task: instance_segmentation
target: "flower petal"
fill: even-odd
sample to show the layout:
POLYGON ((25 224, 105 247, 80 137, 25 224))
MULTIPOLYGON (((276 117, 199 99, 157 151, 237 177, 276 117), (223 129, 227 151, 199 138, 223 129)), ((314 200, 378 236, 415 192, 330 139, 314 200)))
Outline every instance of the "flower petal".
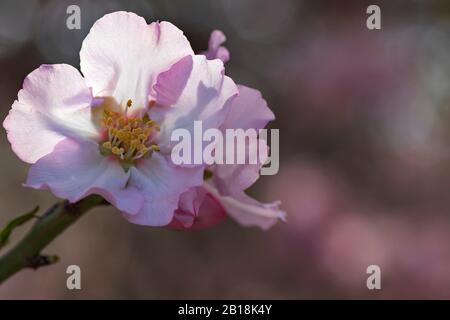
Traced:
POLYGON ((69 65, 63 64, 56 65, 43 65, 29 74, 24 81, 23 89, 19 91, 18 97, 3 124, 7 132, 9 140, 15 153, 25 162, 33 163, 53 150, 56 144, 66 137, 89 139, 96 137, 98 132, 92 117, 91 109, 92 95, 90 90, 86 85, 78 70, 69 65))
POLYGON ((287 214, 279 209, 280 203, 279 201, 267 204, 260 203, 243 192, 230 196, 222 196, 215 188, 208 184, 205 184, 205 189, 217 199, 218 199, 228 215, 229 215, 240 224, 244 226, 257 226, 265 230, 269 229, 271 227, 280 219, 284 221, 287 214))
POLYGON ((188 212, 193 214, 193 216, 197 216, 199 212, 200 207, 203 201, 206 194, 206 191, 201 187, 193 187, 188 190, 181 195, 179 201, 179 209, 183 211, 188 212))
POLYGON ((175 212, 174 217, 169 227, 175 229, 180 229, 199 230, 207 228, 222 222, 226 217, 225 211, 219 201, 218 201, 202 187, 194 187, 182 194, 180 198, 179 207, 175 212))
POLYGON ((222 44, 226 41, 226 37, 224 33, 219 30, 215 30, 211 33, 208 45, 208 50, 205 52, 201 52, 210 60, 215 59, 219 59, 223 61, 225 63, 229 61, 230 59, 230 55, 228 49, 220 45, 222 44))
MULTIPOLYGON (((245 164, 216 164, 209 169, 213 172, 212 180, 222 195, 231 195, 237 192, 240 192, 245 190, 254 184, 258 179, 260 175, 260 170, 266 161, 268 156, 268 148, 267 143, 261 140, 258 140, 258 149, 249 148, 247 140, 245 145, 246 155, 246 160, 245 164), (251 152, 257 152, 254 156, 257 160, 257 164, 251 164, 248 159, 252 157, 251 152)), ((239 148, 239 144, 236 148, 239 148)))
POLYGON ((262 129, 266 126, 268 122, 274 120, 275 116, 268 106, 266 102, 259 91, 242 85, 238 85, 239 94, 236 99, 234 99, 231 105, 229 114, 228 115, 223 126, 225 128, 240 128, 245 130, 251 128, 257 130, 262 129))
POLYGON ((81 68, 87 82, 92 88, 95 96, 114 96, 118 103, 123 103, 131 98, 134 106, 138 108, 147 107, 149 91, 158 74, 169 69, 171 65, 186 55, 192 55, 193 52, 187 39, 179 29, 169 22, 155 22, 148 25, 143 18, 133 13, 121 11, 105 15, 94 24, 84 41, 80 52, 81 68))
POLYGON ((180 195, 192 187, 201 185, 203 181, 203 168, 184 168, 179 166, 175 166, 161 154, 154 152, 150 158, 142 160, 134 167, 130 167, 130 176, 129 185, 139 190, 142 194, 144 198, 144 204, 140 212, 134 215, 125 215, 126 219, 133 223, 144 225, 157 226, 163 226, 169 224, 173 217, 175 210, 178 206, 180 195))
POLYGON ((178 209, 175 211, 173 219, 169 226, 170 227, 176 229, 184 229, 190 228, 193 224, 195 220, 196 216, 198 216, 200 207, 204 200, 206 192, 202 187, 193 187, 181 194, 178 205, 178 209))
POLYGON ((101 156, 98 151, 98 144, 89 142, 80 142, 70 139, 65 139, 56 145, 54 151, 38 160, 30 169, 27 180, 25 185, 37 189, 50 189, 51 192, 58 197, 67 199, 71 202, 75 202, 91 194, 99 194, 120 210, 132 214, 137 213, 141 208, 143 204, 143 199, 140 193, 135 189, 126 187, 129 176, 119 164, 115 158, 109 158, 101 156))
MULTIPOLYGON (((215 184, 223 195, 229 195, 234 193, 243 191, 252 185, 259 177, 259 171, 266 161, 268 156, 268 148, 267 143, 258 138, 257 148, 250 148, 248 139, 245 140, 246 159, 245 164, 220 164, 213 167, 214 174, 213 177, 215 184), (252 164, 247 160, 252 156, 257 159, 257 164, 252 164), (257 154, 249 154, 253 152, 257 154)), ((232 101, 229 112, 223 125, 223 130, 228 129, 244 129, 242 130, 252 129, 259 130, 264 128, 268 122, 274 119, 274 114, 268 107, 266 102, 259 91, 238 84, 239 95, 232 101)), ((244 148, 241 144, 235 147, 235 153, 244 148)), ((225 141, 226 144, 233 144, 237 141, 225 141)))
POLYGON ((232 99, 238 94, 237 87, 231 79, 224 75, 224 70, 223 63, 219 60, 207 60, 203 55, 196 55, 183 58, 168 71, 160 75, 154 88, 157 97, 164 97, 163 101, 171 103, 170 107, 163 105, 157 105, 150 110, 150 116, 161 123, 160 142, 160 146, 171 146, 170 137, 173 131, 178 128, 184 128, 190 131, 193 137, 194 121, 202 121, 202 127, 204 131, 210 128, 218 128, 223 122, 228 111, 227 104, 231 103, 232 99), (187 77, 185 75, 190 70, 187 77))
POLYGON ((187 83, 193 72, 193 56, 186 56, 177 62, 168 70, 158 75, 156 84, 153 87, 154 95, 159 106, 164 108, 155 108, 155 111, 163 111, 167 109, 166 107, 174 105, 179 99, 186 87, 187 83))

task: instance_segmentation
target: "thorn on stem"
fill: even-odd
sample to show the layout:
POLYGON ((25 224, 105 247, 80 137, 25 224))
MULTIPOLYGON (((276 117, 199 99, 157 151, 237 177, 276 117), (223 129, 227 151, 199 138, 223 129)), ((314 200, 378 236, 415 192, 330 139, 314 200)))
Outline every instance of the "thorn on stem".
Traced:
POLYGON ((28 266, 33 269, 37 269, 43 266, 46 266, 55 263, 59 261, 59 257, 55 255, 36 255, 28 259, 28 266))

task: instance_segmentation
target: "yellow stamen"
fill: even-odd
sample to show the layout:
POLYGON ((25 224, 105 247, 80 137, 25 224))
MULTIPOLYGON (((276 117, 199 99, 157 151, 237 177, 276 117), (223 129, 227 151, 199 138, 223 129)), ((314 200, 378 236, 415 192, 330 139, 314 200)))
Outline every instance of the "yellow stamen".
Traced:
POLYGON ((160 151, 160 147, 157 145, 151 145, 151 149, 156 152, 159 152, 160 151))
POLYGON ((136 128, 132 130, 132 133, 135 135, 139 135, 143 133, 143 132, 142 128, 136 128))
POLYGON ((124 149, 123 148, 119 148, 116 146, 114 146, 111 150, 113 154, 118 155, 122 155, 124 151, 124 149))
POLYGON ((127 115, 127 111, 132 105, 132 101, 130 98, 126 103, 126 109, 122 112, 113 111, 105 108, 103 112, 103 117, 102 124, 107 134, 106 139, 100 143, 100 147, 102 155, 113 155, 119 157, 124 167, 128 168, 133 165, 133 161, 146 156, 150 156, 153 152, 157 152, 160 150, 157 144, 152 140, 154 136, 154 132, 159 131, 159 126, 146 115, 142 117, 134 117, 127 115))

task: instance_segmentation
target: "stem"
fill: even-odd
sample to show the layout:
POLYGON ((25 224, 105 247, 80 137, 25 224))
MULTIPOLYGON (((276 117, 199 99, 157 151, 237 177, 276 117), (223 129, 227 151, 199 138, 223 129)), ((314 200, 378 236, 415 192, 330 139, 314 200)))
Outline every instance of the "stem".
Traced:
POLYGON ((69 203, 65 201, 60 202, 51 207, 44 215, 38 218, 39 219, 21 241, 5 255, 0 258, 0 284, 19 271, 26 268, 31 268, 35 269, 53 263, 57 261, 57 257, 41 255, 41 251, 61 233, 91 208, 106 203, 104 199, 96 195, 91 195, 75 203, 69 203))

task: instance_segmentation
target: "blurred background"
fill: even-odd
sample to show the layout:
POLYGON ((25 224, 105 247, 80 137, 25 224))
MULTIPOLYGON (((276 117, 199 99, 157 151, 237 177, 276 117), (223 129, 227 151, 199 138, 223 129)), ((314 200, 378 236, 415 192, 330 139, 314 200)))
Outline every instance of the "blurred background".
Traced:
MULTIPOLYGON (((109 12, 126 9, 145 17, 147 21, 169 20, 184 31, 196 52, 205 51, 210 32, 218 28, 225 32, 231 56, 226 71, 236 82, 260 89, 277 117, 270 127, 280 129, 280 171, 276 176, 264 176, 248 192, 264 202, 280 199, 289 219, 266 232, 253 228, 244 228, 229 220, 206 231, 184 232, 131 225, 113 207, 93 210, 56 240, 45 252, 60 255, 60 263, 36 271, 26 270, 0 286, 0 299, 30 298, 191 299, 416 298, 450 298, 450 3, 446 1, 367 1, 221 0, 211 1, 91 0, 75 1, 1 0, 0 5, 0 112, 3 120, 14 101, 26 75, 43 63, 68 63, 78 67, 81 43, 94 21, 109 12), (82 291, 66 290, 66 267, 71 264, 80 265, 82 272, 82 291), (382 30, 368 30, 366 9, 371 3, 381 6, 382 30), (371 263, 381 267, 381 290, 368 290, 366 269, 371 263), (81 30, 68 30, 66 9, 72 3, 81 7, 81 30)), ((56 201, 49 192, 22 188, 28 167, 13 154, 4 131, 0 129, 0 226, 38 204, 44 209, 56 201)), ((12 238, 16 242, 28 228, 23 226, 12 238)))

